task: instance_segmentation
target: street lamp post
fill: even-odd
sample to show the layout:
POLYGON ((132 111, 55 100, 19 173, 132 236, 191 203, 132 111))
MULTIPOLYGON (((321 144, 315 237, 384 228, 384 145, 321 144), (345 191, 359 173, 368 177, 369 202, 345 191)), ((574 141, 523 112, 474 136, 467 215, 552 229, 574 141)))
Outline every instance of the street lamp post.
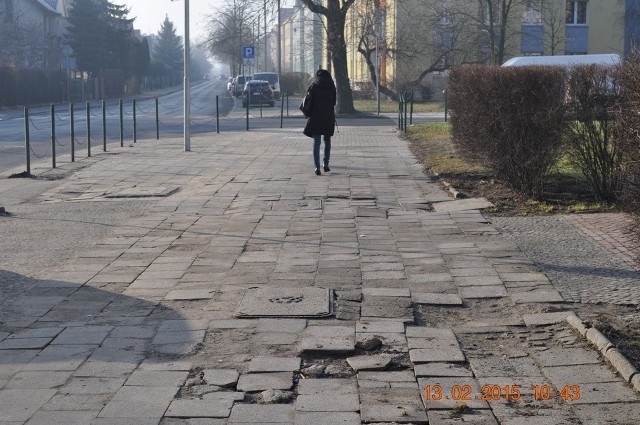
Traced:
POLYGON ((184 118, 184 152, 190 151, 190 49, 189 26, 189 0, 184 0, 185 4, 184 19, 185 19, 184 42, 184 118))

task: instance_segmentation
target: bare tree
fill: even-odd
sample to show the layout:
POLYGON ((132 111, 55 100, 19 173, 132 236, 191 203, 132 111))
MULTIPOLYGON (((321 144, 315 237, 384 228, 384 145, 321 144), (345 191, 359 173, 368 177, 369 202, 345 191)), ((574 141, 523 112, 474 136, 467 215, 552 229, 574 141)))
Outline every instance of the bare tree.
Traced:
POLYGON ((562 53, 562 47, 566 40, 565 36, 566 20, 565 16, 566 10, 566 0, 538 0, 541 4, 542 9, 541 13, 544 30, 545 49, 551 56, 562 53))
POLYGON ((254 32, 253 23, 258 17, 259 4, 252 0, 233 0, 221 8, 217 9, 209 16, 208 31, 208 35, 203 44, 207 46, 210 54, 215 57, 229 64, 232 74, 238 74, 242 66, 242 47, 253 43, 258 37, 254 32))
POLYGON ((346 16, 349 9, 353 4, 355 0, 301 0, 306 7, 313 12, 322 15, 326 18, 328 48, 330 55, 337 88, 337 112, 342 114, 354 112, 353 101, 353 94, 350 86, 347 62, 347 50, 345 38, 345 28, 346 16))
POLYGON ((47 67, 51 61, 48 53, 53 52, 54 40, 45 34, 43 26, 41 22, 31 19, 27 12, 25 12, 14 15, 13 19, 5 21, 0 28, 0 34, 2 41, 0 44, 0 65, 15 67, 25 66, 29 68, 36 67, 47 67))

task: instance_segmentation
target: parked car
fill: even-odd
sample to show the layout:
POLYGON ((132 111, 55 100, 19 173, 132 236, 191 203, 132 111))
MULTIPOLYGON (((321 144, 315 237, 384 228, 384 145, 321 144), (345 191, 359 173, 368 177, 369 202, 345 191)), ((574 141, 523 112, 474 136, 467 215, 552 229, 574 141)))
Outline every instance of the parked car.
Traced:
POLYGON ((252 80, 257 80, 268 81, 273 92, 275 100, 280 100, 281 94, 279 79, 279 75, 274 72, 259 72, 252 75, 252 80))
POLYGON ((248 76, 239 75, 235 77, 233 84, 232 92, 232 96, 236 97, 240 97, 242 95, 243 89, 247 81, 251 80, 251 78, 252 77, 248 76))
POLYGON ((273 107, 275 104, 273 92, 268 81, 255 80, 251 80, 246 83, 243 91, 243 95, 242 99, 243 105, 246 108, 248 104, 253 105, 259 104, 266 105, 273 107))

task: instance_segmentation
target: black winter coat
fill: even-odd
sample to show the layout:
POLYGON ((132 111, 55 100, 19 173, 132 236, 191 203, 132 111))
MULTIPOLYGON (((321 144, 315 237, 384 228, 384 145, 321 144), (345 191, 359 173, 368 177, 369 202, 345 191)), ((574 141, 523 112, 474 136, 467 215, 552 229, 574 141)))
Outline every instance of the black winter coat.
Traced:
POLYGON ((330 76, 322 75, 317 77, 310 87, 311 101, 311 111, 303 132, 306 136, 311 137, 318 134, 329 136, 333 136, 335 125, 335 113, 334 109, 336 102, 336 88, 334 83, 330 76))

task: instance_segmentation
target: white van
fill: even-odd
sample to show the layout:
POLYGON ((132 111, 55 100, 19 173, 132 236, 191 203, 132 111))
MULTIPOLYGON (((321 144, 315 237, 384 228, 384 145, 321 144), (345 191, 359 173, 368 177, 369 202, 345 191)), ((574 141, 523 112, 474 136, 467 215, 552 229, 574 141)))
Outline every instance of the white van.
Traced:
POLYGON ((547 56, 532 56, 514 57, 503 64, 502 67, 547 65, 568 67, 582 65, 607 65, 612 66, 620 64, 620 56, 617 54, 589 54, 587 55, 569 55, 547 56))
POLYGON ((252 75, 251 80, 259 80, 268 81, 271 87, 275 99, 279 101, 281 94, 279 80, 279 75, 274 72, 257 72, 252 75))

